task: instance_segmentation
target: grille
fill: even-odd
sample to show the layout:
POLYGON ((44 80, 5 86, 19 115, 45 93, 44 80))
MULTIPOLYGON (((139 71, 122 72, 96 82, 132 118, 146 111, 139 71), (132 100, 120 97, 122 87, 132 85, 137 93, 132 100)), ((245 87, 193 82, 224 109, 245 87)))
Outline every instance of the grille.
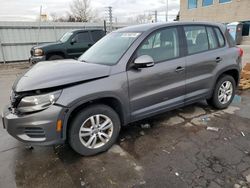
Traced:
POLYGON ((34 54, 34 52, 33 48, 30 52, 31 56, 35 55, 34 54))
POLYGON ((12 108, 16 108, 21 99, 21 96, 17 95, 14 91, 11 91, 10 101, 11 105, 12 108))
POLYGON ((24 134, 25 134, 31 138, 44 138, 45 136, 45 132, 42 128, 38 127, 29 127, 27 128, 28 127, 24 128, 24 134))

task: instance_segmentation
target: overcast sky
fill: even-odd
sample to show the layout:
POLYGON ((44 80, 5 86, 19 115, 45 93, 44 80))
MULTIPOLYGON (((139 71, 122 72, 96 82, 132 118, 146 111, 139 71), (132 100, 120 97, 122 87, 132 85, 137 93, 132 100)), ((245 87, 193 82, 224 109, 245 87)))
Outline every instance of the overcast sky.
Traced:
MULTIPOLYGON (((39 14, 41 4, 43 8, 43 13, 49 14, 51 13, 55 13, 58 15, 64 15, 66 11, 70 12, 70 4, 73 0, 0 0, 0 21, 35 21, 39 14)), ((166 18, 164 18, 166 7, 166 0, 92 0, 91 3, 92 8, 95 9, 100 17, 105 17, 105 7, 112 6, 113 8, 114 17, 117 17, 118 21, 122 22, 126 21, 130 17, 134 17, 139 14, 144 14, 144 12, 148 13, 150 11, 158 10, 158 20, 162 21, 166 18)), ((174 19, 179 10, 179 0, 169 0, 169 20, 174 19)))

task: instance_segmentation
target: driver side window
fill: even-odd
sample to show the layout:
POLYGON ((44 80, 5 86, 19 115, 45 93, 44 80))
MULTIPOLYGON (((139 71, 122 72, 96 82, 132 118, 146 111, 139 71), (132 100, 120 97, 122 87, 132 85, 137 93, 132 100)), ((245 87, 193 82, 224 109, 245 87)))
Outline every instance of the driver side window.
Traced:
POLYGON ((142 55, 148 55, 152 57, 154 61, 155 62, 159 62, 179 57, 179 44, 178 33, 177 28, 168 28, 158 31, 157 31, 149 36, 141 45, 137 51, 137 57, 141 56, 142 55))
POLYGON ((88 32, 82 32, 75 35, 77 36, 74 37, 76 41, 76 43, 90 43, 91 41, 90 37, 88 32))

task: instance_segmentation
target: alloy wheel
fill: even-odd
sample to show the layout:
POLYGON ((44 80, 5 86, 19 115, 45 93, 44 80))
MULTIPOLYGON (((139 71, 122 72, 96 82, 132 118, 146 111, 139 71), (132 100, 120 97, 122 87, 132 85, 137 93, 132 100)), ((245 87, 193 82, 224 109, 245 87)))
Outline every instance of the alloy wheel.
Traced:
POLYGON ((218 95, 218 99, 221 104, 225 104, 229 102, 231 100, 233 92, 233 86, 231 82, 229 81, 224 81, 221 85, 219 89, 218 95))
POLYGON ((102 114, 97 114, 90 117, 86 120, 84 122, 81 126, 79 132, 79 137, 82 144, 86 147, 90 149, 94 149, 99 148, 105 145, 110 139, 113 133, 113 123, 111 119, 107 116, 102 114))

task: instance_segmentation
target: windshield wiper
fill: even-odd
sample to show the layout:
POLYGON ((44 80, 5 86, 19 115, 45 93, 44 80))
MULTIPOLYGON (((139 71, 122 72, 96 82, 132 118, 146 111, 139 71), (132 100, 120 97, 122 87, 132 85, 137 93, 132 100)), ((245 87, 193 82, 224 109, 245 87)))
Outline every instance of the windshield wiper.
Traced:
POLYGON ((85 60, 77 60, 81 62, 87 63, 87 61, 85 60))

